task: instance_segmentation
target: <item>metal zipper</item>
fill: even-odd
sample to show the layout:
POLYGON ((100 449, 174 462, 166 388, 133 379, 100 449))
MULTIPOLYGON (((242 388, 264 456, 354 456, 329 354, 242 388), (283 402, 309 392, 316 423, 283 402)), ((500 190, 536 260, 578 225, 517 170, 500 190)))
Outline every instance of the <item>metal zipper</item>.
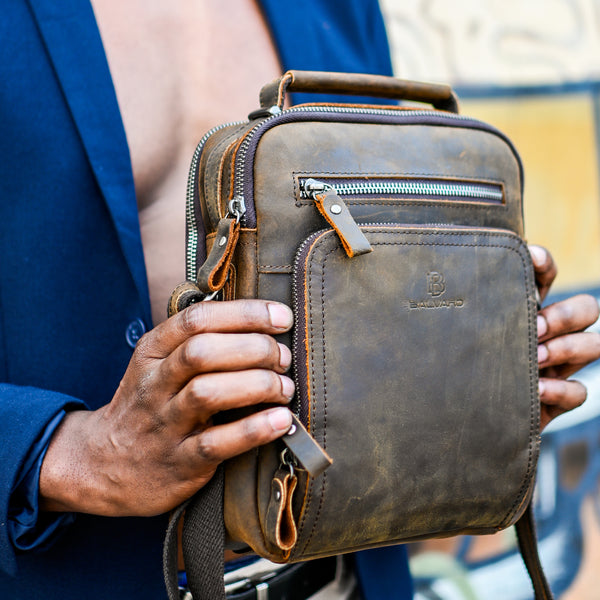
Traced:
POLYGON ((186 248, 186 279, 191 281, 195 280, 197 269, 196 260, 196 256, 198 245, 198 221, 196 217, 196 211, 194 203, 194 190, 196 189, 198 177, 198 167, 203 148, 208 139, 215 133, 227 127, 241 125, 248 121, 236 121, 222 124, 211 129, 203 136, 197 145, 192 158, 188 174, 186 193, 186 229, 187 233, 186 248))
POLYGON ((245 184, 244 171, 246 156, 255 134, 262 128, 274 120, 286 115, 299 112, 308 113, 312 112, 338 114, 348 114, 382 116, 393 116, 399 119, 411 119, 415 117, 433 117, 437 119, 478 123, 488 128, 490 127, 470 117, 440 111, 424 110, 412 110, 400 111, 388 109, 365 108, 348 106, 348 107, 337 106, 299 105, 285 110, 280 113, 270 116, 262 120, 246 134, 237 151, 234 173, 234 196, 243 197, 245 184))
POLYGON ((460 182, 428 181, 409 179, 398 180, 354 181, 346 183, 327 183, 310 178, 300 181, 301 197, 306 199, 313 198, 315 194, 330 189, 340 196, 394 195, 451 198, 464 198, 482 201, 502 202, 503 198, 502 188, 493 184, 483 185, 467 182, 460 182))
MULTIPOLYGON (((378 116, 392 116, 400 120, 422 117, 433 117, 439 120, 476 123, 488 130, 492 129, 487 125, 470 117, 438 111, 426 110, 414 110, 398 111, 384 108, 380 109, 372 108, 333 106, 301 105, 283 110, 260 120, 254 127, 247 132, 237 151, 234 172, 234 191, 233 195, 237 205, 245 203, 244 194, 245 183, 244 176, 244 168, 247 153, 257 132, 276 119, 280 119, 287 114, 298 113, 321 113, 367 115, 378 116)), ((186 278, 193 280, 197 272, 196 255, 198 244, 198 231, 194 203, 194 191, 197 181, 199 160, 205 143, 212 134, 226 127, 240 125, 250 121, 236 121, 220 125, 207 132, 200 141, 193 156, 189 171, 186 200, 187 249, 186 256, 186 278)), ((242 226, 247 226, 246 218, 240 216, 242 226)))
POLYGON ((292 334, 293 375, 295 384, 296 394, 296 398, 291 410, 305 426, 308 421, 302 413, 302 403, 301 392, 305 389, 301 385, 299 373, 299 368, 298 353, 300 330, 304 331, 306 325, 304 321, 304 310, 300 310, 304 305, 304 298, 300 298, 301 292, 304 293, 304 286, 300 276, 304 274, 304 269, 300 264, 308 247, 312 244, 312 242, 322 234, 329 231, 333 231, 333 229, 326 228, 312 233, 303 241, 297 249, 293 263, 294 265, 292 277, 292 307, 295 318, 294 328, 292 334))

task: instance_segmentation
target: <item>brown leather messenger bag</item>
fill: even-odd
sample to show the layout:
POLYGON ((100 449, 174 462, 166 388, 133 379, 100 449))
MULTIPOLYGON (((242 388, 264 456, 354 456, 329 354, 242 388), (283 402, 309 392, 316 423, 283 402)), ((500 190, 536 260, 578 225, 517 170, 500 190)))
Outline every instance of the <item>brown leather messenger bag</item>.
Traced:
POLYGON ((295 329, 281 340, 291 346, 296 387, 294 426, 283 439, 225 462, 209 485, 174 513, 165 544, 165 574, 170 600, 177 599, 176 523, 185 511, 182 541, 189 584, 195 600, 223 599, 223 547, 254 552, 275 562, 296 562, 369 548, 461 534, 490 534, 516 524, 519 542, 538 600, 552 598, 538 559, 531 504, 540 441, 536 317, 536 289, 531 259, 523 238, 522 165, 508 137, 485 123, 458 114, 458 102, 450 87, 369 75, 290 71, 260 91, 261 108, 244 121, 220 126, 204 135, 191 162, 187 210, 187 281, 174 291, 170 304, 171 315, 197 301, 256 297, 280 301, 294 307, 295 329), (327 92, 413 101, 433 106, 305 103, 284 109, 286 91, 327 92), (209 255, 201 265, 205 244, 209 255))

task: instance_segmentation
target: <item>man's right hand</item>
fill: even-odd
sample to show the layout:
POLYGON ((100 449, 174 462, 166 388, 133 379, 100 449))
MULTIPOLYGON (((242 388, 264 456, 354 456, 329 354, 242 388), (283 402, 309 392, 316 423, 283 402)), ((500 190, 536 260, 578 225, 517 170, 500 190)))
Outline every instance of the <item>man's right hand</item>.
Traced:
POLYGON ((291 354, 288 348, 276 342, 272 335, 289 330, 293 319, 291 311, 285 305, 257 300, 197 303, 162 323, 141 338, 119 387, 110 403, 95 411, 75 411, 68 414, 54 436, 43 463, 40 478, 40 504, 44 510, 81 512, 110 516, 151 516, 170 510, 192 495, 209 481, 221 461, 281 437, 291 426, 291 413, 284 407, 268 408, 227 424, 214 425, 211 417, 223 410, 265 403, 287 405, 294 392, 293 381, 284 375, 290 365, 291 354))

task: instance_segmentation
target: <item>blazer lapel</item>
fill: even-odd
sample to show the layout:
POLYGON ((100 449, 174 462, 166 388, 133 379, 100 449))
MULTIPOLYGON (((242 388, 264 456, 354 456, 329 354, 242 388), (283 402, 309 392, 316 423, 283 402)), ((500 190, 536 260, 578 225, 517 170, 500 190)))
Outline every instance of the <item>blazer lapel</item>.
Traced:
POLYGON ((75 123, 78 129, 89 161, 114 222, 124 254, 136 284, 146 315, 150 315, 149 298, 131 164, 127 142, 109 69, 91 5, 85 0, 28 0, 56 72, 75 123))

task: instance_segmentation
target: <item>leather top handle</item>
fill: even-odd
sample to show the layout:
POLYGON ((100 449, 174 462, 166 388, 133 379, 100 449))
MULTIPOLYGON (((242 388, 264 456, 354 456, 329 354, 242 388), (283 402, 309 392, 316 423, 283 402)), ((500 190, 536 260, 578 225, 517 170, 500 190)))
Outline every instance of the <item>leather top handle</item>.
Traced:
POLYGON ((327 93, 375 97, 423 102, 428 103, 441 110, 458 113, 458 100, 450 85, 418 82, 379 75, 309 71, 301 71, 289 70, 281 77, 266 85, 261 89, 260 96, 261 108, 268 108, 277 106, 282 110, 284 102, 286 91, 318 93, 327 93))

